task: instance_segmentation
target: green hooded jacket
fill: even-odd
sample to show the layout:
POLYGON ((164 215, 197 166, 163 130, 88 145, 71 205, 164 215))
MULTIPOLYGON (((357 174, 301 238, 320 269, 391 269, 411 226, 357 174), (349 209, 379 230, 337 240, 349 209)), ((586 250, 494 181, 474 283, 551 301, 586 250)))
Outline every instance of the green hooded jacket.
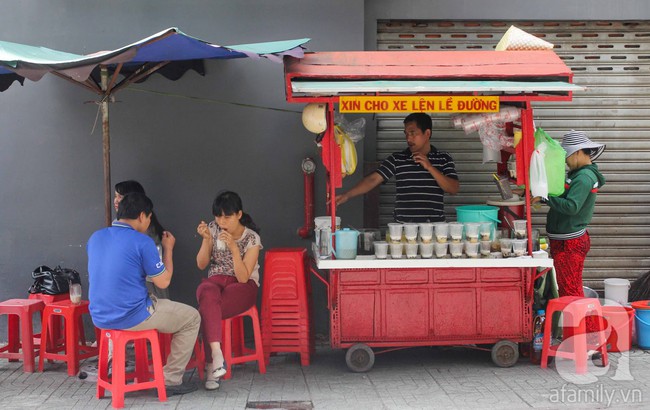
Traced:
POLYGON ((549 197, 548 202, 550 209, 547 216, 546 230, 550 239, 564 240, 576 238, 584 235, 586 229, 592 218, 598 189, 605 184, 605 178, 599 171, 596 164, 589 164, 571 172, 567 176, 564 194, 557 197, 549 197))

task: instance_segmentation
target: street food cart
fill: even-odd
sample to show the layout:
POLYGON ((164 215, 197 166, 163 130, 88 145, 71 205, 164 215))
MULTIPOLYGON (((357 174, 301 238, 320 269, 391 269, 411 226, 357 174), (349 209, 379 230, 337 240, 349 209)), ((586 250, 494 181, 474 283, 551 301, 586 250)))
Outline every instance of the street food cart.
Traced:
MULTIPOLYGON (((381 259, 361 255, 352 260, 315 258, 316 269, 311 271, 326 284, 328 308, 330 312, 330 339, 332 348, 347 348, 346 361, 352 371, 367 371, 373 366, 375 353, 414 346, 457 345, 491 345, 492 360, 499 366, 507 367, 515 364, 519 355, 518 344, 532 341, 534 279, 552 268, 552 259, 532 258, 533 242, 529 239, 526 257, 495 259, 381 259)), ((529 164, 534 148, 533 101, 571 101, 573 91, 582 89, 572 83, 572 72, 553 51, 423 51, 363 52, 326 52, 306 53, 303 59, 285 57, 285 81, 287 102, 326 104, 327 128, 322 136, 322 160, 327 171, 327 196, 333 231, 336 227, 335 191, 342 186, 341 153, 334 134, 334 114, 336 105, 341 113, 394 112, 463 113, 499 111, 500 104, 520 108, 521 141, 510 152, 502 151, 503 159, 516 152, 517 174, 512 183, 525 186, 525 216, 529 238, 531 234, 529 164)), ((498 165, 500 173, 506 174, 504 161, 498 165)))

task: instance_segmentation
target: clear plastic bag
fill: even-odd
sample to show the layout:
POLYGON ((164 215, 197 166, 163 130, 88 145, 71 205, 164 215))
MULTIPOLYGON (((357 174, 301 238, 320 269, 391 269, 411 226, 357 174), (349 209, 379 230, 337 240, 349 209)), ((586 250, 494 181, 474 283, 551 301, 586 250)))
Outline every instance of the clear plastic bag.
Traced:
POLYGON ((339 113, 335 113, 335 124, 340 127, 345 134, 355 143, 356 143, 365 137, 365 130, 366 122, 365 118, 359 118, 353 121, 348 121, 343 114, 339 113))
POLYGON ((530 189, 532 197, 540 197, 544 199, 548 199, 548 186, 546 170, 544 159, 547 146, 546 142, 541 142, 538 146, 532 153, 530 161, 530 189))

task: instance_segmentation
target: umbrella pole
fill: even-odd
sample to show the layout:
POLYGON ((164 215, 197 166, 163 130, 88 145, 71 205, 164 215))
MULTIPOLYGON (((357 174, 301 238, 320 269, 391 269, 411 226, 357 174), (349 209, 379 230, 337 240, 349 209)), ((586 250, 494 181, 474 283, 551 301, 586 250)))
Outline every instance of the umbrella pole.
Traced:
POLYGON ((105 222, 106 226, 110 226, 112 221, 111 214, 112 201, 111 200, 111 183, 110 160, 110 142, 108 101, 109 97, 107 93, 108 85, 108 71, 106 66, 101 66, 101 86, 103 93, 101 104, 102 122, 103 150, 103 162, 104 184, 105 214, 105 222))

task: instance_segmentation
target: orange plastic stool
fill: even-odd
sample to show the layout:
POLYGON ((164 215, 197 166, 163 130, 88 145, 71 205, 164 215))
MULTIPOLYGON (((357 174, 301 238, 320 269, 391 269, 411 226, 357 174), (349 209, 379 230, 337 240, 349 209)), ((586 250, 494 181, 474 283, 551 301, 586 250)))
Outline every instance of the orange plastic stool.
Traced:
POLYGON ((159 401, 163 402, 167 400, 161 353, 160 349, 158 332, 154 330, 133 331, 117 330, 107 330, 101 329, 100 348, 98 366, 98 372, 96 396, 99 399, 103 398, 107 389, 112 392, 112 408, 124 408, 124 394, 127 392, 157 388, 159 401), (126 353, 126 346, 130 341, 134 341, 136 358, 135 372, 127 374, 125 369, 126 353), (112 376, 108 377, 109 351, 108 344, 109 339, 113 341, 112 376), (149 362, 147 348, 147 339, 150 344, 152 353, 153 375, 153 381, 149 370, 149 362), (138 381, 130 384, 126 382, 134 379, 138 381))
POLYGON ((90 357, 97 356, 99 351, 98 347, 87 346, 84 333, 82 314, 89 314, 88 301, 84 300, 79 304, 75 305, 70 300, 65 300, 46 304, 43 311, 42 330, 41 334, 45 336, 45 340, 41 339, 41 351, 39 361, 39 371, 43 371, 44 363, 45 359, 63 361, 67 362, 68 375, 73 376, 77 374, 79 370, 79 361, 90 357), (57 346, 54 338, 54 334, 49 330, 49 326, 53 323, 57 325, 53 318, 58 317, 64 318, 64 323, 65 341, 63 346, 57 346), (59 353, 63 350, 63 354, 59 353))
POLYGON ((597 333, 598 345, 592 345, 587 342, 586 321, 587 316, 597 315, 599 329, 605 329, 602 308, 598 299, 594 298, 585 298, 573 296, 566 296, 549 300, 547 307, 542 350, 541 367, 546 369, 549 356, 554 356, 574 360, 577 374, 583 374, 587 372, 587 362, 588 350, 593 349, 601 352, 603 365, 607 366, 608 362, 606 337, 602 331, 597 333), (551 345, 551 339, 553 316, 555 312, 563 312, 563 329, 570 330, 571 336, 558 345, 551 345))
POLYGON ((41 300, 18 299, 11 299, 0 303, 0 315, 7 315, 8 344, 4 347, 0 348, 0 358, 6 358, 10 361, 16 361, 22 358, 24 372, 34 372, 35 368, 35 355, 33 325, 33 313, 40 312, 44 309, 44 304, 41 300))
POLYGON ((257 361, 260 374, 265 374, 266 372, 260 327, 258 312, 256 305, 252 307, 239 315, 226 319, 222 320, 223 330, 223 338, 224 356, 226 368, 226 373, 222 379, 230 379, 232 376, 232 365, 244 363, 251 361, 257 361), (244 346, 244 340, 243 333, 244 329, 242 321, 244 316, 250 317, 252 321, 254 336, 255 350, 249 349, 244 346), (233 323, 240 322, 238 336, 234 336, 239 345, 234 347, 243 353, 241 355, 235 354, 233 344, 233 323))
MULTIPOLYGON (((200 381, 204 379, 205 367, 205 354, 202 339, 198 336, 195 344, 193 353, 186 367, 187 370, 197 369, 200 381)), ((171 350, 171 346, 172 334, 159 332, 159 338, 162 361, 163 365, 165 365, 171 350)))

